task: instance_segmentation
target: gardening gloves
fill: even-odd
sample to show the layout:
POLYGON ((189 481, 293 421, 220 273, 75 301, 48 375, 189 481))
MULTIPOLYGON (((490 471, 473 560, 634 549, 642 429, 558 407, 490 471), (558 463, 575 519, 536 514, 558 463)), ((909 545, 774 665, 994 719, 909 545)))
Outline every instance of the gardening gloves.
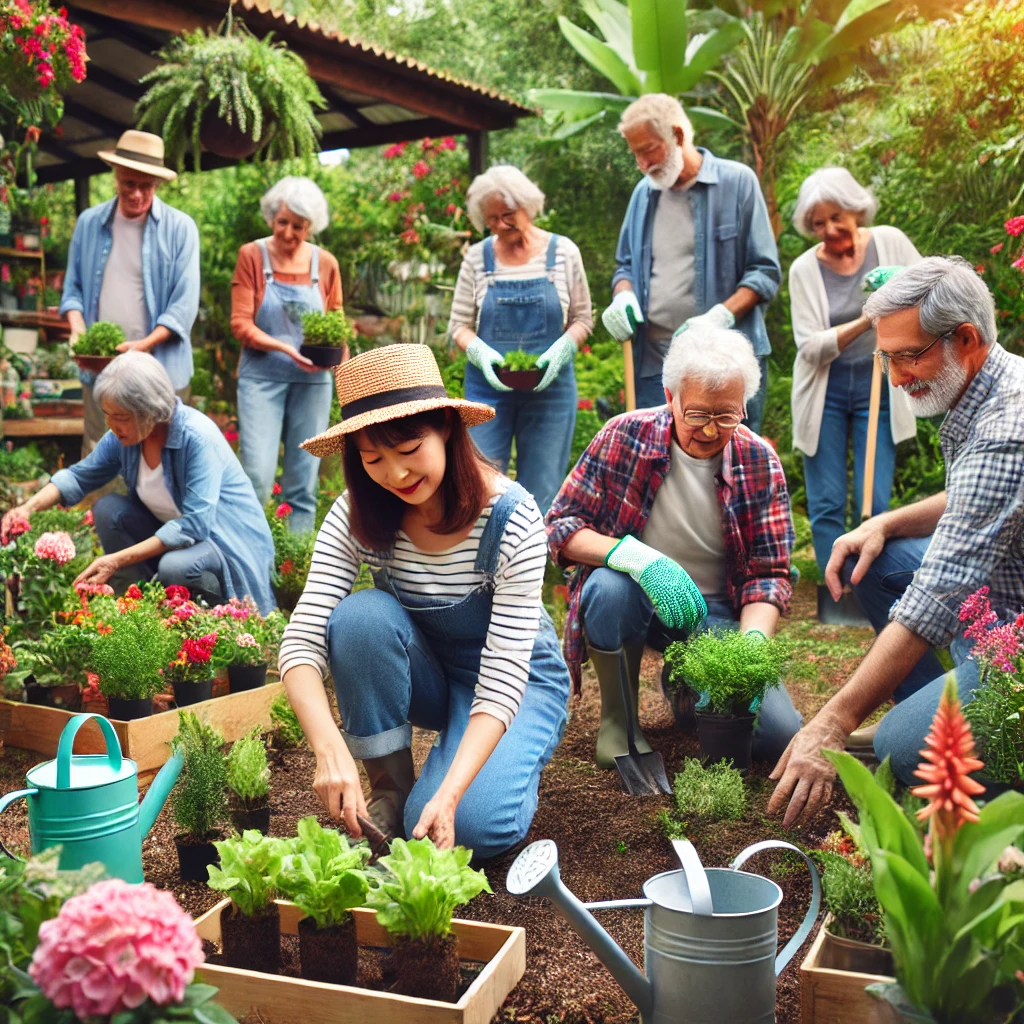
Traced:
POLYGON ((707 615, 707 608, 701 593, 684 569, 671 559, 631 536, 626 536, 617 543, 608 554, 604 562, 607 567, 628 574, 640 586, 651 601, 657 615, 666 626, 673 629, 692 629, 707 615))
POLYGON ((574 359, 577 349, 576 342, 570 334, 566 333, 560 337, 539 356, 536 362, 536 366, 541 369, 546 368, 544 375, 534 391, 542 391, 553 383, 564 366, 574 359))
POLYGON ((475 337, 466 348, 466 355, 469 362, 480 370, 488 384, 497 391, 511 391, 512 389, 501 382, 494 373, 494 365, 503 365, 504 357, 488 345, 480 337, 475 337))
POLYGON ((865 276, 863 284, 863 290, 867 292, 873 292, 879 289, 895 276, 906 268, 902 266, 879 266, 872 270, 865 276))
POLYGON ((637 325, 645 321, 635 293, 627 290, 619 292, 614 296, 613 301, 602 313, 602 321, 605 327, 616 340, 623 342, 629 339, 634 332, 637 325))
POLYGON ((673 339, 691 328, 704 326, 722 329, 731 329, 736 324, 735 316, 722 303, 715 305, 705 313, 691 317, 684 322, 673 334, 673 339))
MULTIPOLYGON (((707 708, 710 698, 708 691, 699 691, 697 700, 694 706, 695 710, 703 712, 707 708)), ((759 643, 767 640, 767 636, 760 630, 756 629, 750 629, 743 634, 759 643)), ((763 695, 757 695, 750 703, 748 707, 749 714, 757 714, 763 699, 763 695)))

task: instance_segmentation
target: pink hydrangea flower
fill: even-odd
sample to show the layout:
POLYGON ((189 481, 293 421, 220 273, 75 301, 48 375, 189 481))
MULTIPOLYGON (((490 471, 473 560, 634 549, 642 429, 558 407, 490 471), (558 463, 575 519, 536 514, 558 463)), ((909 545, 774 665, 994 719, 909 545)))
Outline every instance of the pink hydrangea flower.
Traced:
POLYGON ((136 1009, 148 998, 158 1006, 180 1003, 197 967, 203 962, 202 946, 191 920, 169 892, 159 890, 149 883, 135 885, 116 878, 94 884, 87 892, 66 901, 57 917, 42 924, 29 973, 44 995, 59 1009, 71 1008, 80 1020, 136 1009))
POLYGON ((43 533, 35 543, 34 550, 36 556, 43 559, 54 561, 61 565, 65 565, 75 557, 76 553, 74 541, 68 533, 64 531, 43 533))

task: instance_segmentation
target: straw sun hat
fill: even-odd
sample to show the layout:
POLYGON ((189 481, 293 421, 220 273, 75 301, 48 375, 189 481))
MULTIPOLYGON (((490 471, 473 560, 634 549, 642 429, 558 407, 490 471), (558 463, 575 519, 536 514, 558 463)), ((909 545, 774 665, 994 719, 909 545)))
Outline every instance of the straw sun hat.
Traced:
POLYGON ((343 420, 323 433, 304 442, 301 447, 317 457, 324 457, 342 449, 345 436, 371 425, 439 408, 451 408, 458 411, 468 428, 494 418, 495 410, 487 405, 450 397, 445 388, 432 350, 424 344, 407 343, 379 347, 340 364, 335 371, 335 382, 343 420))
POLYGON ((119 166, 144 173, 163 180, 174 180, 177 176, 176 172, 164 165, 164 143, 161 137, 152 133, 135 130, 127 130, 119 138, 116 149, 99 151, 97 155, 108 164, 119 166))

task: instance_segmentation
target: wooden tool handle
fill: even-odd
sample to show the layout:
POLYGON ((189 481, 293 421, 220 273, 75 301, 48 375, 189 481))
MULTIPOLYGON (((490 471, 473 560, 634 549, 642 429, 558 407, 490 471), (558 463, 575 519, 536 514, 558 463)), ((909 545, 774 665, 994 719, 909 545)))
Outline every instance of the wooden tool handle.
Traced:
POLYGON ((626 411, 634 411, 636 407, 636 397, 632 338, 622 342, 624 366, 624 383, 626 411))
POLYGON ((864 475, 862 485, 862 507, 861 511, 862 521, 871 517, 873 508, 873 491, 879 423, 882 374, 880 362, 877 357, 873 361, 873 365, 869 405, 869 416, 864 465, 864 475))

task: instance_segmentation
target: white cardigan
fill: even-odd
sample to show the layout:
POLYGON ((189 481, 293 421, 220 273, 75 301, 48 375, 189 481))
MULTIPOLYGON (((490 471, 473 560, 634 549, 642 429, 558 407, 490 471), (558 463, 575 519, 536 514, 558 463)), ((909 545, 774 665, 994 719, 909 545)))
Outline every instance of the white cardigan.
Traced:
MULTIPOLYGON (((817 451, 830 365, 839 355, 836 328, 830 327, 829 305, 815 245, 800 255, 791 265, 789 279, 792 326, 798 351, 794 366, 791 399, 793 430, 793 447, 812 457, 817 451)), ((880 266, 906 266, 923 259, 903 231, 890 226, 871 227, 880 266)), ((890 422, 893 440, 897 443, 916 436, 916 420, 910 398, 889 382, 890 422)))

